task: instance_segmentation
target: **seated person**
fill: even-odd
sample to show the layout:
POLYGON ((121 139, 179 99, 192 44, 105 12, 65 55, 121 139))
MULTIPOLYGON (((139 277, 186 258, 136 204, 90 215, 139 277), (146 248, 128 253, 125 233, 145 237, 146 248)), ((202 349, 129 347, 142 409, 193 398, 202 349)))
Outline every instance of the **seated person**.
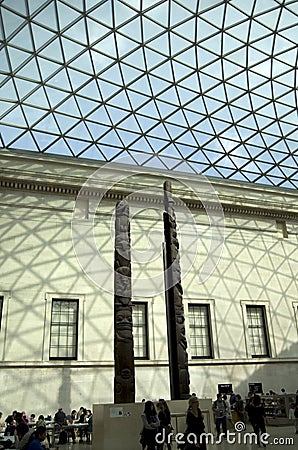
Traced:
POLYGON ((42 445, 42 444, 46 439, 46 427, 42 426, 41 426, 36 429, 36 430, 31 436, 31 438, 28 445, 27 450, 44 450, 44 448, 42 445))
POLYGON ((6 436, 14 436, 15 428, 15 423, 14 419, 12 415, 9 415, 6 420, 6 426, 4 434, 6 436))

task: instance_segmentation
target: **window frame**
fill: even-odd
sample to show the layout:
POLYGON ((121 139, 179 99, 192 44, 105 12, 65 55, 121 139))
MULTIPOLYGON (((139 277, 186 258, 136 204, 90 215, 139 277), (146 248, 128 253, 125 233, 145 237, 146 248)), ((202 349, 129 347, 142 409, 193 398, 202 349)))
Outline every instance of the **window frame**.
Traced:
MULTIPOLYGON (((79 299, 52 298, 51 316, 50 331, 49 354, 49 360, 77 360, 78 352, 78 328, 79 306, 79 299), (75 320, 69 324, 69 323, 65 325, 61 320, 61 310, 59 315, 60 321, 58 322, 53 322, 54 303, 58 303, 67 302, 71 302, 76 304, 75 320), (73 334, 72 338, 74 337, 74 344, 75 350, 73 356, 51 356, 51 350, 58 347, 58 353, 62 346, 60 342, 60 338, 64 335, 63 330, 67 330, 66 336, 69 336, 68 330, 74 326, 75 328, 75 338, 73 334), (52 339, 54 336, 52 329, 57 323, 59 328, 58 341, 57 345, 55 347, 52 343, 52 339)), ((73 345, 71 346, 66 345, 65 347, 68 352, 69 347, 73 347, 73 345)))
POLYGON ((68 361, 79 361, 83 360, 84 346, 83 334, 84 326, 85 295, 75 293, 71 294, 67 293, 51 292, 47 292, 45 295, 45 308, 44 331, 43 347, 42 358, 43 361, 59 362, 68 361), (52 300, 78 300, 77 323, 77 341, 76 345, 77 349, 76 354, 76 359, 66 357, 50 358, 50 347, 51 329, 52 307, 52 300))
POLYGON ((132 303, 132 316, 133 320, 132 321, 133 327, 134 347, 134 359, 137 360, 148 360, 150 359, 149 348, 149 330, 148 309, 148 302, 146 301, 137 301, 133 300, 132 303), (145 323, 144 325, 145 329, 145 340, 146 338, 145 347, 145 355, 143 356, 135 356, 135 339, 134 326, 135 328, 134 319, 134 307, 136 306, 140 306, 144 307, 145 323))
POLYGON ((211 318, 210 304, 208 303, 188 303, 187 305, 188 311, 187 309, 189 327, 188 325, 189 335, 189 347, 188 345, 190 355, 192 360, 205 359, 214 359, 214 349, 212 333, 211 318), (190 343, 191 341, 191 328, 195 328, 197 327, 192 327, 192 326, 190 322, 190 308, 196 308, 194 307, 200 308, 204 308, 206 312, 207 322, 207 328, 205 326, 204 329, 207 329, 208 340, 209 354, 200 356, 198 355, 193 355, 191 350, 192 348, 190 343))
POLYGON ((258 359, 262 359, 271 358, 276 356, 276 350, 275 346, 273 330, 272 325, 272 320, 270 310, 270 306, 268 301, 257 301, 250 300, 246 301, 241 301, 244 329, 244 335, 245 339, 246 351, 247 358, 258 359), (263 314, 264 320, 264 324, 265 336, 267 344, 267 350, 268 354, 264 355, 255 355, 252 350, 249 332, 249 325, 248 320, 247 307, 262 307, 263 314))
POLYGON ((220 359, 219 346, 218 334, 217 327, 217 323, 215 319, 216 316, 215 311, 215 300, 211 298, 200 298, 186 297, 185 295, 183 300, 185 312, 185 332, 188 345, 187 350, 190 360, 194 362, 197 361, 220 359), (190 332, 189 309, 189 305, 199 305, 208 306, 209 312, 209 318, 208 316, 209 324, 209 336, 211 348, 211 357, 196 357, 191 354, 190 339, 190 332))

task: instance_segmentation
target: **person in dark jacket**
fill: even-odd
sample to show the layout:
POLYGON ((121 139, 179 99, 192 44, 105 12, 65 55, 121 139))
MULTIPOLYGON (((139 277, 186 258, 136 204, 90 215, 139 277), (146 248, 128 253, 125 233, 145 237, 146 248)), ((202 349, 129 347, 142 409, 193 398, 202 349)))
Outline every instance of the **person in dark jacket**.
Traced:
POLYGON ((206 450, 206 443, 205 438, 202 434, 204 433, 205 428, 204 419, 200 408, 199 407, 199 401, 197 397, 191 396, 189 399, 189 407, 187 412, 186 421, 187 428, 184 435, 185 445, 183 448, 186 450, 198 449, 202 450, 206 450))
POLYGON ((262 443, 265 448, 265 444, 261 442, 260 436, 260 432, 262 434, 266 433, 265 418, 265 410, 264 406, 261 402, 261 399, 259 395, 255 394, 253 398, 252 407, 251 405, 250 412, 250 420, 253 427, 254 432, 257 436, 257 443, 260 447, 262 443))

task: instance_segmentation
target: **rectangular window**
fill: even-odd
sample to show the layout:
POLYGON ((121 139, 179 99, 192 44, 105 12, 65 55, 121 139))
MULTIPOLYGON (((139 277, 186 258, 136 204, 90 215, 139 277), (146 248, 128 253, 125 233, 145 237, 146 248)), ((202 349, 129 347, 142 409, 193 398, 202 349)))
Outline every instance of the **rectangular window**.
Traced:
POLYGON ((266 319, 264 306, 248 306, 247 304, 246 309, 247 313, 248 331, 248 335, 252 357, 269 357, 269 350, 266 319))
POLYGON ((77 358, 78 325, 78 310, 79 300, 70 299, 52 299, 51 321, 50 332, 50 342, 49 359, 64 359, 76 360, 77 358))
POLYGON ((212 344, 211 335, 210 316, 210 312, 209 305, 197 304, 189 304, 188 309, 190 333, 189 339, 190 343, 190 354, 193 359, 200 358, 213 358, 212 344))
POLYGON ((2 317, 3 309, 4 297, 2 296, 0 296, 0 330, 1 332, 2 322, 2 317))
POLYGON ((134 350, 134 355, 135 359, 149 359, 148 344, 148 312, 147 303, 136 302, 138 303, 133 303, 133 328, 134 350))

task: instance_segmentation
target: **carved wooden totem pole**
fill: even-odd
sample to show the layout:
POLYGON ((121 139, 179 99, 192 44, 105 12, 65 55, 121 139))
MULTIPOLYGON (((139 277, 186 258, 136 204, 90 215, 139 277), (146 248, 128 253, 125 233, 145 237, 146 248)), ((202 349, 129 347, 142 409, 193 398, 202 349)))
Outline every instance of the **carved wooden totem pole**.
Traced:
POLYGON ((164 219, 165 253, 165 267, 166 301, 168 340, 170 379, 171 399, 185 399, 189 397, 189 378, 188 363, 187 344, 185 334, 185 321, 183 303, 183 291, 181 281, 181 274, 179 250, 179 243, 177 238, 176 219, 174 207, 174 200, 172 196, 172 189, 170 181, 164 182, 164 208, 165 206, 164 219))
POLYGON ((130 234, 130 227, 129 208, 126 200, 119 202, 116 206, 115 231, 114 277, 114 349, 115 367, 114 390, 114 403, 133 403, 135 400, 135 378, 134 359, 133 344, 132 321, 131 282, 131 257, 130 234))

